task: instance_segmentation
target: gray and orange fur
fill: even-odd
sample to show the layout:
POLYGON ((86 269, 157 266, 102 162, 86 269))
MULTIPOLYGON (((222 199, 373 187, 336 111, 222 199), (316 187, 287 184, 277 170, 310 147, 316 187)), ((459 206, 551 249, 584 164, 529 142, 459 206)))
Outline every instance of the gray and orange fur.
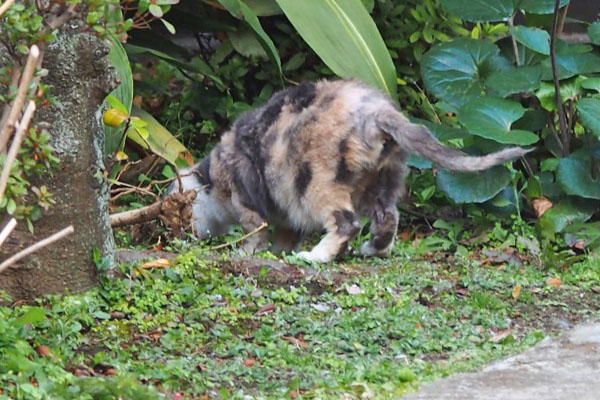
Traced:
MULTIPOLYGON (((399 217, 396 205, 404 193, 404 183, 408 170, 406 163, 410 153, 416 153, 447 169, 459 171, 480 171, 525 154, 527 150, 514 147, 481 157, 469 156, 458 150, 442 145, 425 127, 410 122, 398 109, 392 100, 381 92, 354 80, 307 82, 278 92, 262 107, 241 116, 206 158, 188 171, 182 171, 183 190, 194 189, 199 190, 193 209, 195 234, 202 238, 227 232, 233 225, 240 224, 245 231, 251 231, 266 221, 275 228, 272 235, 273 252, 298 250, 302 237, 311 232, 326 230, 326 234, 312 250, 298 253, 301 258, 317 262, 327 262, 339 257, 346 251, 349 242, 361 229, 361 217, 370 218, 371 239, 362 245, 360 253, 370 256, 387 256, 393 245, 399 217)), ((249 253, 266 248, 269 242, 269 230, 263 230, 245 240, 244 249, 249 253)), ((178 190, 178 184, 174 183, 169 191, 178 190)))

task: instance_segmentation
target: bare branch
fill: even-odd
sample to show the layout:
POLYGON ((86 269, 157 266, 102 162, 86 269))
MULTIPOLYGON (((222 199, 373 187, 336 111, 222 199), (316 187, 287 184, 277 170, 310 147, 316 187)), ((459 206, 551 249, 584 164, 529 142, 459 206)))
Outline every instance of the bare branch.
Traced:
POLYGON ((0 153, 4 152, 13 129, 15 128, 15 124, 20 114, 26 99, 30 84, 34 74, 36 64, 40 55, 39 49, 36 45, 32 45, 29 51, 29 55, 26 64, 19 86, 16 96, 5 124, 0 127, 0 153))
MULTIPOLYGON (((518 68, 521 64, 520 62, 519 51, 518 46, 515 37, 511 33, 511 38, 515 59, 516 65, 518 68)), ((514 15, 508 20, 508 24, 510 28, 514 28, 514 15)))
POLYGON ((11 218, 10 220, 2 230, 0 233, 0 246, 1 246, 11 233, 16 226, 17 222, 15 218, 11 218))
POLYGON ((0 17, 11 7, 14 2, 14 0, 6 0, 0 7, 0 17))
POLYGON ((10 174, 11 169, 21 146, 31 119, 36 108, 35 103, 30 101, 20 122, 18 125, 17 131, 10 147, 0 176, 0 203, 2 202, 10 174))
POLYGON ((0 273, 13 264, 23 258, 37 251, 42 248, 47 246, 61 239, 74 232, 74 227, 71 225, 66 228, 52 235, 47 238, 40 241, 19 252, 6 260, 0 264, 0 273))
POLYGON ((565 156, 569 154, 569 141, 570 137, 566 121, 565 111, 562 102, 562 96, 560 92, 560 88, 558 70, 556 56, 555 42, 557 33, 559 12, 560 4, 560 0, 555 0, 554 16, 550 44, 550 53, 551 57, 553 78, 555 91, 555 98, 559 119, 559 123, 562 142, 562 155, 565 156))
POLYGON ((264 221, 261 225, 250 232, 246 234, 241 237, 229 242, 209 248, 210 251, 221 249, 235 244, 244 240, 268 227, 268 223, 264 221))

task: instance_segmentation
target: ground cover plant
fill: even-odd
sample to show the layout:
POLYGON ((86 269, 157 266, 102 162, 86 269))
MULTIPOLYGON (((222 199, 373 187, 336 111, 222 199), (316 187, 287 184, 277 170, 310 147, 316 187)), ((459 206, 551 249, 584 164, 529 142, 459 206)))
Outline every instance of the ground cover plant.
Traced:
MULTIPOLYGON (((405 232, 388 260, 364 259, 351 255, 341 262, 318 266, 283 264, 268 253, 250 261, 238 258, 236 251, 217 251, 177 241, 173 249, 181 254, 172 260, 122 263, 120 278, 104 279, 102 286, 83 295, 47 296, 31 306, 0 307, 2 334, 0 373, 1 398, 85 398, 260 399, 302 398, 311 399, 389 399, 413 390, 425 382, 458 371, 471 370, 490 360, 533 345, 545 336, 598 316, 600 304, 600 260, 597 255, 566 260, 556 268, 542 268, 530 235, 513 233, 498 224, 490 233, 473 237, 467 229, 444 227, 451 235, 432 234, 422 227, 418 233, 405 232)), ((285 256, 287 263, 299 262, 292 256, 285 256)), ((138 256, 133 251, 121 256, 138 256)))

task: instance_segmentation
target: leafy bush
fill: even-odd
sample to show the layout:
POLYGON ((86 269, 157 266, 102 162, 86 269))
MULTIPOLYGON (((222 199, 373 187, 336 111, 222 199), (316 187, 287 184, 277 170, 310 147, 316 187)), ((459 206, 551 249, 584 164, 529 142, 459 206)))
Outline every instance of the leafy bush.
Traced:
MULTIPOLYGON (((536 152, 521 160, 523 171, 510 167, 497 167, 476 177, 442 171, 438 175, 438 185, 456 202, 486 201, 495 197, 496 204, 511 205, 519 210, 522 197, 541 217, 539 225, 544 236, 551 237, 571 225, 585 222, 598 211, 600 196, 598 173, 600 125, 600 88, 596 74, 600 73, 600 54, 592 44, 568 44, 556 38, 556 68, 552 66, 551 47, 551 31, 534 26, 511 26, 509 36, 496 41, 467 38, 456 39, 434 47, 422 57, 421 69, 426 89, 441 100, 434 105, 439 111, 455 116, 455 121, 469 132, 462 139, 465 148, 475 151, 492 151, 507 145, 536 145, 536 152), (560 88, 561 103, 556 102, 553 78, 555 70, 560 88), (514 189, 510 199, 503 190, 508 185, 514 189), (542 207, 552 207, 547 213, 542 207)), ((492 7, 495 1, 484 1, 485 7, 462 7, 460 1, 442 0, 441 5, 468 21, 512 21, 517 13, 523 13, 528 21, 533 13, 552 14, 554 1, 522 2, 515 8, 510 1, 502 7, 492 7)), ((597 22, 589 27, 592 42, 599 43, 596 32, 597 22)))

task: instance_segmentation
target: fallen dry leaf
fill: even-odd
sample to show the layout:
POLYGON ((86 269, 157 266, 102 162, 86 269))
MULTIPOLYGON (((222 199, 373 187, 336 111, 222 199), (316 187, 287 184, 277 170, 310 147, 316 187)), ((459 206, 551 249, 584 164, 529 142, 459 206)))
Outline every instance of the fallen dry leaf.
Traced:
POLYGON ((518 284, 513 288, 512 296, 514 300, 518 300, 519 297, 521 293, 522 287, 522 285, 518 284))
POLYGON ((551 286, 558 287, 562 286, 562 281, 560 278, 556 278, 549 278, 546 282, 547 284, 551 286))
POLYGON ((276 305, 271 303, 272 304, 265 305, 254 314, 256 316, 262 316, 268 313, 274 312, 277 308, 276 305))
POLYGON ((247 359, 244 361, 244 365, 247 367, 251 367, 255 365, 255 360, 253 359, 247 359))
POLYGON ((141 268, 145 269, 158 268, 166 268, 171 266, 172 265, 170 260, 163 258, 159 258, 161 259, 158 259, 141 264, 141 268))
POLYGON ((304 341, 302 337, 296 338, 289 336, 282 336, 281 338, 289 342, 298 348, 305 348, 305 349, 309 348, 309 345, 304 341))
POLYGON ((532 204, 535 212, 538 218, 541 218, 545 213, 547 211, 555 205, 551 201, 546 198, 542 197, 543 198, 537 198, 532 200, 532 204))
POLYGON ((35 348, 38 355, 44 357, 49 356, 51 353, 51 351, 49 347, 44 345, 40 345, 35 348))
POLYGON ((348 294, 353 295, 363 294, 364 292, 364 290, 357 285, 355 284, 352 285, 345 288, 348 294))
POLYGON ((508 337, 511 334, 512 330, 511 328, 504 330, 497 333, 497 334, 490 338, 490 341, 494 343, 498 343, 502 341, 508 337))

